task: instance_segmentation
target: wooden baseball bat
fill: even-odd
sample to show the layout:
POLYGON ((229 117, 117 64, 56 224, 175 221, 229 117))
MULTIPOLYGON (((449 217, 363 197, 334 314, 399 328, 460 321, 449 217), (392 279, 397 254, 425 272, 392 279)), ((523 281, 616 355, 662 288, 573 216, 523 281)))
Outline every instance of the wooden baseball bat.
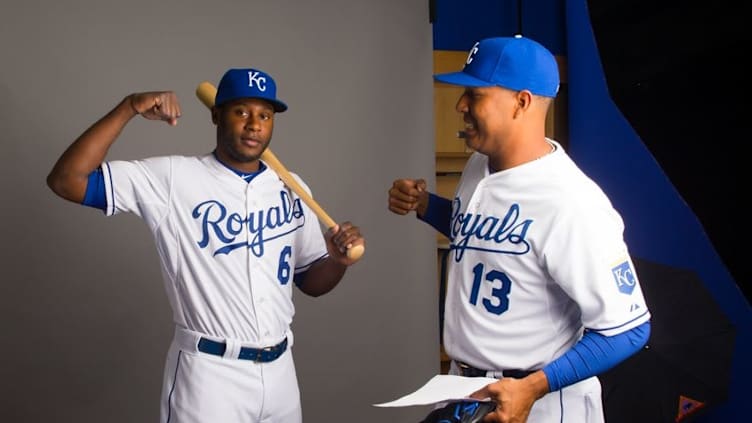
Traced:
MULTIPOLYGON (((263 161, 279 175, 285 185, 293 191, 304 203, 310 207, 323 224, 329 229, 337 224, 325 211, 308 193, 295 179, 268 147, 267 147, 260 157, 263 161)), ((204 81, 199 84, 196 90, 196 95, 203 104, 209 108, 213 107, 217 90, 215 86, 209 82, 204 81)), ((348 248, 347 255, 351 260, 358 260, 364 252, 364 245, 355 245, 348 248)))

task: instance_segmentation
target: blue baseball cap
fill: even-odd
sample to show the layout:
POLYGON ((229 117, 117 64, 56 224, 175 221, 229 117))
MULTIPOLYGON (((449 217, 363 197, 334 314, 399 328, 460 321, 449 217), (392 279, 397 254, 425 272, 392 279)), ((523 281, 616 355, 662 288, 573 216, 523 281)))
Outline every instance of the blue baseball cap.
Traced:
POLYGON ((266 100, 272 104, 275 112, 283 112, 288 109, 287 105, 276 97, 276 84, 273 78, 265 72, 257 69, 247 68, 235 68, 229 70, 224 74, 219 83, 215 99, 215 106, 220 106, 225 103, 234 100, 242 98, 256 98, 266 100))
POLYGON ((468 87, 478 87, 499 86, 517 91, 527 90, 536 95, 551 97, 556 97, 560 85, 558 66, 553 54, 538 42, 518 35, 513 37, 499 37, 483 39, 475 43, 469 53, 462 71, 434 75, 435 79, 440 82, 468 87))

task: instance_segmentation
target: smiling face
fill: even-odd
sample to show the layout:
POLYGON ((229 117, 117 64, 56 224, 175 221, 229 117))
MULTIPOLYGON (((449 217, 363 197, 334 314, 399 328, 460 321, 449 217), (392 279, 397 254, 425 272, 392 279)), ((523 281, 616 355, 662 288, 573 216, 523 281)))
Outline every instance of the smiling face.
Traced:
POLYGON ((274 110, 271 104, 267 101, 251 98, 245 98, 226 103, 212 110, 212 120, 217 126, 217 145, 216 152, 219 158, 228 165, 238 170, 249 172, 257 171, 259 166, 258 160, 263 152, 268 146, 272 137, 274 122, 274 110))
POLYGON ((469 148, 488 156, 489 167, 495 171, 507 169, 539 158, 551 151, 551 146, 546 140, 545 126, 547 112, 553 100, 552 98, 533 95, 529 90, 516 91, 497 86, 491 87, 467 88, 457 101, 456 110, 462 114, 465 125, 465 142, 469 148))
POLYGON ((460 97, 456 106, 456 110, 463 115, 463 119, 465 123, 465 141, 468 147, 472 149, 488 155, 502 147, 505 139, 509 139, 514 132, 514 124, 515 110, 518 103, 516 92, 499 87, 468 87, 460 97))

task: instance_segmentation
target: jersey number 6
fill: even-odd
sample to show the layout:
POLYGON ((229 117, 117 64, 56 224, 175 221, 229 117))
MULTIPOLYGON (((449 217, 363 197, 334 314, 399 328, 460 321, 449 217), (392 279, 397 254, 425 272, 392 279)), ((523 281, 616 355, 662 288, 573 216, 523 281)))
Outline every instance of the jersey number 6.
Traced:
POLYGON ((285 285, 289 282, 291 274, 291 270, 290 265, 288 261, 291 255, 291 247, 288 245, 283 248, 280 254, 279 264, 278 271, 278 279, 281 285, 285 285))

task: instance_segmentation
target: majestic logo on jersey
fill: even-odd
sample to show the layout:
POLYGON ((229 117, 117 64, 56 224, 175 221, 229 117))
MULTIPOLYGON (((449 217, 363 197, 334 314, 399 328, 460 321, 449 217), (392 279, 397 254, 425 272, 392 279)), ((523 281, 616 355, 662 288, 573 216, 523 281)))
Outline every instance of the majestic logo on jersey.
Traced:
POLYGON ((456 197, 453 204, 450 231, 452 242, 451 248, 455 250, 454 258, 458 263, 463 257, 465 250, 476 250, 495 253, 520 255, 530 251, 530 246, 526 239, 527 231, 532 223, 533 219, 521 219, 519 204, 513 204, 502 218, 470 213, 461 213, 461 200, 456 197), (497 247, 493 248, 491 243, 495 243, 497 247), (476 244, 472 241, 481 241, 476 244))
POLYGON ((214 251, 212 255, 227 254, 236 249, 246 247, 250 249, 255 256, 260 257, 264 254, 264 242, 278 238, 293 232, 305 224, 305 218, 299 197, 292 200, 287 191, 280 191, 280 204, 269 208, 250 212, 247 216, 228 211, 224 204, 216 200, 208 200, 197 205, 192 212, 192 217, 201 223, 201 238, 198 242, 199 247, 206 248, 210 243, 222 245, 214 251), (245 231, 249 232, 250 236, 237 238, 245 231))
POLYGON ((612 268, 612 273, 615 279, 616 284, 619 291, 626 294, 631 294, 633 291, 636 284, 636 280, 634 272, 631 267, 629 262, 626 261, 612 268))

